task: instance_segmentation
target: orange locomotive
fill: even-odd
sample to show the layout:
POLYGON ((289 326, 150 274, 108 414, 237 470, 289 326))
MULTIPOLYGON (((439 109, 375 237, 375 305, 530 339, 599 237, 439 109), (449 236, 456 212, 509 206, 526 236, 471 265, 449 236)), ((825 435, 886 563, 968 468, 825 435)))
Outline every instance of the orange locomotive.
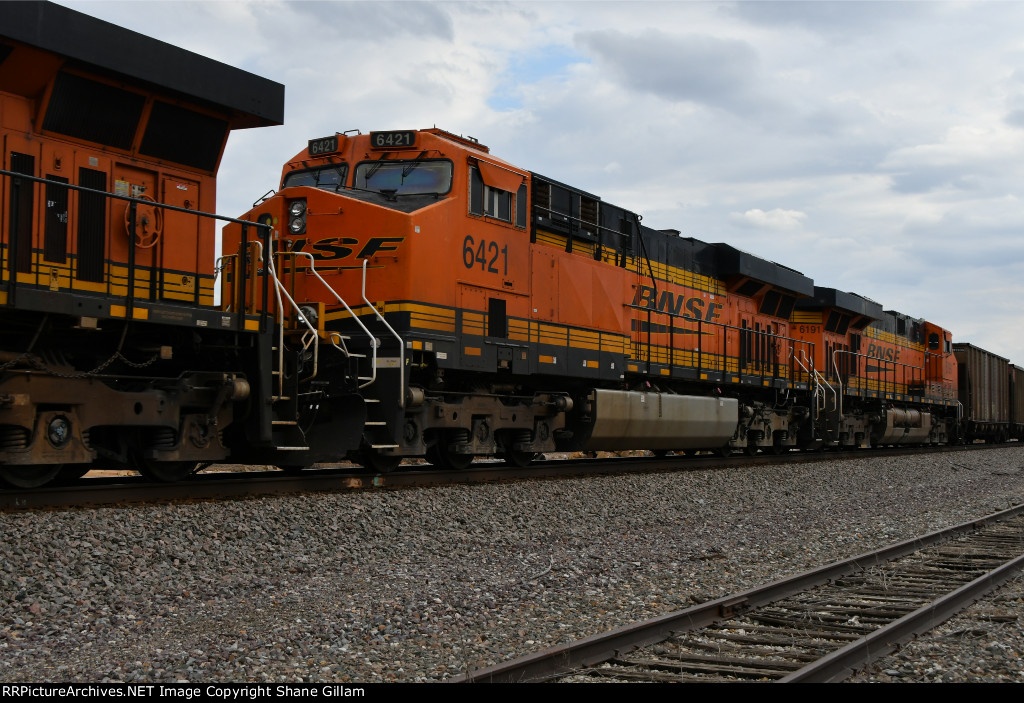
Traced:
POLYGON ((796 336, 814 344, 813 366, 816 374, 817 434, 824 446, 857 447, 898 444, 932 444, 953 442, 960 437, 959 419, 962 411, 957 401, 957 362, 953 353, 951 333, 933 324, 892 311, 883 311, 880 304, 855 294, 815 286, 814 297, 799 301, 792 326, 796 336))
POLYGON ((19 486, 38 486, 58 476, 80 476, 91 468, 138 467, 156 478, 175 479, 192 472, 199 464, 228 457, 227 433, 246 434, 239 423, 250 420, 248 378, 258 376, 259 318, 226 313, 213 303, 216 223, 207 213, 215 208, 215 175, 228 134, 233 129, 281 123, 283 86, 53 4, 0 2, 0 139, 3 143, 0 189, 0 480, 19 486))
MULTIPOLYGON (((274 226, 273 256, 267 258, 279 285, 267 292, 251 274, 248 287, 237 285, 235 272, 259 264, 238 224, 226 226, 223 251, 232 253, 224 296, 229 306, 269 298, 281 322, 281 353, 293 358, 293 379, 308 378, 308 386, 281 387, 280 394, 306 398, 286 420, 303 429, 303 441, 332 431, 338 414, 323 415, 322 398, 355 373, 369 403, 360 460, 382 471, 392 468, 404 457, 424 456, 447 467, 467 466, 475 456, 500 454, 512 463, 525 464, 538 452, 561 450, 780 450, 814 443, 812 343, 794 337, 789 319, 799 298, 813 295, 813 283, 800 273, 722 244, 711 244, 644 227, 636 215, 591 195, 501 161, 476 141, 435 129, 344 134, 317 139, 285 166, 280 190, 240 219, 274 226)), ((296 468, 320 456, 295 454, 296 468)))

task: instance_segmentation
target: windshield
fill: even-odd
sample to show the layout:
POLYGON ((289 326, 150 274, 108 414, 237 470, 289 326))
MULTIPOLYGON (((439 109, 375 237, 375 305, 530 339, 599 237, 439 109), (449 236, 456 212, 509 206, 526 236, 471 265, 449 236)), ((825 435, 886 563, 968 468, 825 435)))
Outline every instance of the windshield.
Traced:
POLYGON ((347 176, 347 164, 331 164, 315 168, 292 172, 286 176, 282 187, 305 186, 311 186, 336 192, 343 187, 347 176))
POLYGON ((445 160, 426 161, 428 160, 386 161, 379 160, 374 162, 364 162, 356 166, 354 188, 395 195, 442 194, 449 192, 452 180, 452 162, 445 160))

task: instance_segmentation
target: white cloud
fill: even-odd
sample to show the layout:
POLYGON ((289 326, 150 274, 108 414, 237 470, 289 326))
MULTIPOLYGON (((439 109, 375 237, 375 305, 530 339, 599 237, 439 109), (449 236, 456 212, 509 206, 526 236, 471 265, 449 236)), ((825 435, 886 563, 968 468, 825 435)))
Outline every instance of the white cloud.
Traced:
POLYGON ((775 230, 792 230, 800 228, 807 216, 804 212, 777 208, 766 212, 760 209, 752 209, 742 213, 732 213, 730 219, 739 226, 775 230))

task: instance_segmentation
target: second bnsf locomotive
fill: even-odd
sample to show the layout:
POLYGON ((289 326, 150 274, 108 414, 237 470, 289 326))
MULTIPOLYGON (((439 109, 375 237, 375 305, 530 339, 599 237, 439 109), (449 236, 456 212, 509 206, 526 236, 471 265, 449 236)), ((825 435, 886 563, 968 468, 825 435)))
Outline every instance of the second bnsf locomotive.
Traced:
POLYGON ((284 167, 280 190, 240 218, 273 228, 267 261, 277 282, 268 292, 253 274, 253 242, 236 223, 225 228, 223 251, 235 253, 225 277, 225 300, 268 300, 279 322, 283 396, 297 398, 279 426, 281 440, 295 432, 325 451, 293 454, 289 467, 297 469, 342 450, 328 439, 342 418, 330 408, 331 389, 359 384, 367 412, 357 459, 379 470, 390 470, 407 456, 454 468, 465 467, 477 456, 497 455, 522 466, 540 452, 618 450, 754 452, 884 444, 956 441, 961 413, 956 398, 956 363, 947 329, 888 310, 863 297, 820 287, 799 272, 721 243, 709 243, 644 226, 638 215, 592 194, 504 162, 476 140, 435 129, 337 134, 314 140, 284 167))

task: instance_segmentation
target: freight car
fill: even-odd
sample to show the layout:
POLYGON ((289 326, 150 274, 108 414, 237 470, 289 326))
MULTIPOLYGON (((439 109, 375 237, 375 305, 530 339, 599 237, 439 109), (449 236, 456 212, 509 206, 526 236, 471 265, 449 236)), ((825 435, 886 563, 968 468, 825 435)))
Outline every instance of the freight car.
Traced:
POLYGON ((1020 441, 1024 439, 1024 368, 1011 364, 1010 369, 1010 438, 1020 441))
POLYGON ((1003 442, 1010 438, 1012 428, 1011 379, 1012 367, 1007 359, 967 343, 958 343, 953 345, 958 367, 958 394, 964 409, 964 429, 966 441, 1003 442))
MULTIPOLYGON (((0 137, 4 144, 0 187, 0 480, 21 487, 38 486, 57 477, 79 477, 91 468, 132 467, 161 480, 174 480, 245 449, 276 451, 273 422, 281 401, 271 389, 277 358, 273 353, 273 324, 264 316, 214 305, 215 247, 215 174, 231 130, 281 123, 283 112, 283 86, 50 3, 0 3, 0 137)), ((270 234, 250 225, 255 247, 270 234)), ((363 402, 352 394, 352 414, 359 419, 363 402)), ((352 431, 357 447, 362 427, 352 431)))
MULTIPOLYGON (((320 379, 331 386, 331 363, 343 373, 352 358, 362 363, 369 417, 360 460, 380 470, 390 470, 404 457, 423 456, 446 467, 466 467, 475 456, 500 455, 521 466, 539 452, 615 450, 754 452, 833 446, 948 442, 957 438, 956 369, 948 330, 889 311, 862 297, 817 287, 801 273, 734 248, 645 227, 638 215, 599 197, 507 163, 476 140, 435 129, 337 134, 314 140, 283 168, 281 189, 239 219, 274 226, 274 259, 292 305, 291 348, 297 348, 303 325, 315 320, 318 336, 336 348, 320 379)), ((293 418, 312 434, 332 430, 311 403, 293 418)), ((243 253, 250 244, 237 223, 225 228, 224 250, 243 253)))

